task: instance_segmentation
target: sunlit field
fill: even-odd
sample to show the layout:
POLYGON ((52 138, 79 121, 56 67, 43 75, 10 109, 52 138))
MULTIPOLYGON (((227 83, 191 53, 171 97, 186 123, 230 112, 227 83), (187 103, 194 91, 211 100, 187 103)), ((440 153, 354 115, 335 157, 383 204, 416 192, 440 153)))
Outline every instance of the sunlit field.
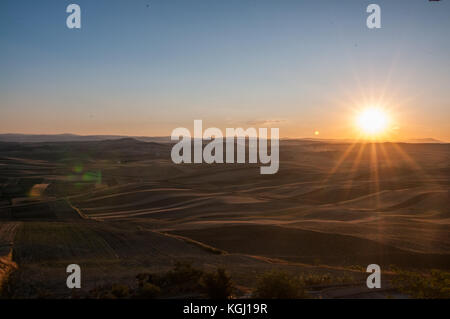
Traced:
MULTIPOLYGON (((273 270, 304 279, 301 285, 305 295, 312 297, 415 297, 408 289, 396 289, 395 279, 399 270, 425 276, 433 269, 448 271, 450 266, 448 231, 449 206, 448 185, 450 150, 448 144, 414 144, 362 142, 352 143, 336 143, 295 140, 282 141, 280 171, 277 175, 261 177, 257 165, 173 165, 169 158, 171 144, 142 142, 131 139, 82 143, 40 143, 24 145, 19 152, 16 144, 0 143, 3 156, 1 160, 2 192, 0 211, 3 258, 9 260, 17 265, 5 294, 20 297, 66 297, 71 294, 61 282, 65 283, 65 273, 57 270, 69 263, 79 263, 84 269, 84 287, 77 293, 81 296, 122 296, 120 292, 110 292, 113 284, 126 290, 124 297, 139 293, 137 275, 154 273, 162 275, 181 262, 206 273, 213 273, 222 266, 234 283, 232 293, 234 297, 257 296, 259 277, 273 270), (383 284, 387 289, 375 292, 365 290, 365 266, 376 262, 384 269, 383 284)), ((179 283, 167 286, 159 283, 153 297, 205 296, 205 290, 201 286, 179 283)))

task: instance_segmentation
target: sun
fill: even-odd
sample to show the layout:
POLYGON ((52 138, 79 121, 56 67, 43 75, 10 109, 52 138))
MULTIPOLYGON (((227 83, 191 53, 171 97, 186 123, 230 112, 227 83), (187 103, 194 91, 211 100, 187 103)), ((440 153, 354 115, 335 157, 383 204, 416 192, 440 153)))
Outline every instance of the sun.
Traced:
POLYGON ((357 115, 356 119, 356 123, 359 129, 365 134, 370 136, 374 136, 379 135, 385 132, 387 128, 389 121, 389 117, 387 113, 380 108, 372 107, 363 110, 357 115))

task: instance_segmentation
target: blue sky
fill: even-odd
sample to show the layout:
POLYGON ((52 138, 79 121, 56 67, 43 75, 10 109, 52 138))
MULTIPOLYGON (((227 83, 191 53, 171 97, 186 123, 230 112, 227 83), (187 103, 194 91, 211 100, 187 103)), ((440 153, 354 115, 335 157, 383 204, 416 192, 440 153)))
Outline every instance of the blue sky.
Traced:
POLYGON ((247 126, 251 123, 278 123, 281 136, 308 137, 318 129, 323 137, 351 137, 352 111, 369 103, 380 101, 393 115, 399 134, 409 137, 433 137, 450 140, 449 120, 450 96, 448 88, 450 81, 450 5, 448 1, 431 2, 424 0, 371 1, 349 0, 338 1, 264 0, 165 0, 149 1, 101 0, 43 1, 1 0, 0 5, 0 132, 150 135, 167 135, 178 126, 191 127, 194 119, 203 119, 207 126, 228 127, 247 126), (371 3, 380 4, 382 11, 382 29, 370 31, 366 26, 366 6, 371 3), (78 3, 82 10, 82 30, 71 30, 66 27, 66 6, 71 3, 78 3))

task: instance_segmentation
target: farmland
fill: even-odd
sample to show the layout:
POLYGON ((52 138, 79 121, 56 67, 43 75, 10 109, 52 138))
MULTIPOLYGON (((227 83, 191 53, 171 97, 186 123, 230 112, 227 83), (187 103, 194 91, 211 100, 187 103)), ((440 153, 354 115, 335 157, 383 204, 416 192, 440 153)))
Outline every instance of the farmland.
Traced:
MULTIPOLYGON (((237 287, 237 296, 250 296, 260 275, 275 269, 310 278, 326 278, 328 289, 344 283, 352 285, 364 297, 365 266, 376 262, 383 268, 388 285, 395 266, 420 273, 432 270, 450 271, 449 208, 449 144, 379 144, 377 173, 378 179, 374 180, 373 158, 369 148, 344 144, 304 141, 284 141, 281 145, 280 172, 272 176, 261 176, 257 165, 175 165, 170 160, 170 144, 138 141, 129 138, 108 141, 45 143, 0 143, 0 256, 9 270, 15 269, 13 298, 53 297, 68 298, 74 293, 66 287, 66 267, 70 264, 79 264, 82 270, 83 285, 78 294, 87 296, 96 288, 112 283, 135 287, 137 274, 167 272, 179 262, 187 262, 204 271, 212 271, 223 266, 231 276, 237 287)), ((345 297, 351 289, 321 291, 322 287, 311 295, 326 297, 345 297)), ((170 290, 172 294, 164 297, 179 297, 187 294, 170 290)))

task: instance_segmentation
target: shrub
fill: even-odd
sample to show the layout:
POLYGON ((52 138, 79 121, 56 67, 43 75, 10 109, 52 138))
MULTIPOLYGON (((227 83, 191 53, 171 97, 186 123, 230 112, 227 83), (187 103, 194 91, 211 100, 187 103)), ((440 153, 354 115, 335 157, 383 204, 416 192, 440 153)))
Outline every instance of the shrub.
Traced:
POLYGON ((333 281, 331 275, 329 274, 310 274, 306 275, 304 274, 299 277, 299 280, 306 286, 324 285, 329 284, 333 281))
POLYGON ((397 274, 392 281, 393 286, 401 292, 409 295, 415 298, 426 299, 446 299, 450 298, 450 273, 438 270, 432 270, 431 273, 424 274, 396 269, 393 271, 397 274))
POLYGON ((203 277, 201 282, 204 290, 207 296, 212 299, 228 299, 231 297, 234 287, 230 277, 223 268, 218 268, 215 273, 206 273, 203 277))
POLYGON ((128 298, 130 294, 128 286, 117 284, 113 284, 111 290, 111 294, 116 298, 122 299, 124 298, 128 298))
POLYGON ((181 262, 177 262, 173 270, 169 271, 164 277, 167 282, 167 284, 172 285, 181 285, 186 284, 193 285, 198 287, 199 281, 203 275, 203 271, 195 268, 189 263, 181 262))
POLYGON ((326 285, 337 284, 354 283, 355 281, 354 277, 350 276, 349 274, 345 274, 340 276, 332 275, 328 273, 322 274, 317 274, 312 273, 308 274, 303 274, 299 276, 299 280, 303 283, 303 285, 307 287, 316 286, 322 286, 326 285))
POLYGON ((256 288, 254 295, 256 298, 267 299, 293 299, 306 298, 307 296, 304 290, 303 284, 299 278, 294 277, 284 272, 278 271, 272 271, 265 274, 258 280, 256 288))
POLYGON ((138 288, 136 292, 134 297, 138 299, 153 299, 157 298, 160 294, 161 293, 161 289, 157 286, 153 284, 149 283, 145 283, 140 287, 138 288))
POLYGON ((130 291, 128 287, 128 286, 117 284, 114 284, 110 285, 106 285, 97 287, 93 289, 89 292, 89 298, 100 299, 122 299, 129 298, 130 296, 130 291))
POLYGON ((162 282, 161 277, 159 275, 151 273, 141 273, 136 276, 138 287, 141 288, 147 283, 151 283, 156 285, 157 286, 162 282))
POLYGON ((16 268, 9 272, 4 280, 1 285, 0 290, 0 299, 30 298, 35 298, 40 295, 43 297, 47 295, 46 290, 42 288, 42 286, 35 282, 31 282, 26 276, 26 270, 16 268))
POLYGON ((161 291, 166 295, 199 293, 201 292, 201 288, 200 281, 204 273, 203 271, 195 268, 189 263, 181 262, 177 262, 172 270, 165 273, 158 274, 150 273, 145 273, 137 275, 138 287, 141 288, 147 283, 151 284, 160 288, 161 291))

